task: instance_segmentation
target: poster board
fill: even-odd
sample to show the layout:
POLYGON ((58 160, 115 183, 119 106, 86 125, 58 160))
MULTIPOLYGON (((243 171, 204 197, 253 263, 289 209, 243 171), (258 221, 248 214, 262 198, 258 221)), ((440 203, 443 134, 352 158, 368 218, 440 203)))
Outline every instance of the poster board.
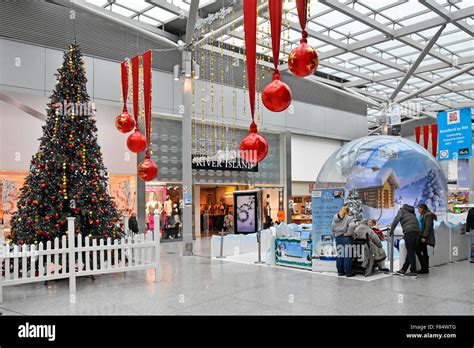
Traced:
POLYGON ((438 127, 438 137, 439 141, 438 146, 438 161, 457 159, 472 157, 472 111, 470 107, 457 110, 453 110, 437 113, 438 127))
POLYGON ((336 272, 336 249, 335 240, 331 229, 333 217, 340 209, 343 206, 345 194, 344 188, 337 188, 333 189, 317 189, 312 191, 312 229, 313 251, 313 271, 323 271, 336 272))
POLYGON ((313 248, 311 239, 295 238, 288 238, 282 237, 280 238, 276 238, 275 243, 275 252, 276 264, 278 265, 301 268, 306 269, 312 269, 312 250, 313 248))
POLYGON ((239 234, 255 233, 261 230, 263 221, 262 210, 262 190, 249 190, 245 191, 233 191, 234 203, 234 233, 239 234))

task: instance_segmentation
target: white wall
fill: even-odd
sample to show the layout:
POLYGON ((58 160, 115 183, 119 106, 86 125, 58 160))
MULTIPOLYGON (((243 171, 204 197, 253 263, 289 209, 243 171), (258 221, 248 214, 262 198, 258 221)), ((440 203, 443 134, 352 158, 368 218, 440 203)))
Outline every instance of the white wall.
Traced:
POLYGON ((310 182, 314 183, 323 165, 332 153, 341 147, 341 141, 337 140, 297 135, 292 135, 291 140, 291 155, 292 181, 310 182))

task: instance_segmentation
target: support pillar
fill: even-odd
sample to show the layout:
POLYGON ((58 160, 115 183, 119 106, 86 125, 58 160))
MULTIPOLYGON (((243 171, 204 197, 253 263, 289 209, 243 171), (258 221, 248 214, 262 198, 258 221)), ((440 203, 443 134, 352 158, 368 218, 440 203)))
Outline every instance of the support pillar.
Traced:
MULTIPOLYGON (((146 233, 146 224, 147 218, 145 204, 146 206, 146 201, 145 182, 137 176, 137 216, 139 231, 141 233, 146 233)), ((145 153, 144 151, 137 154, 137 167, 145 158, 145 153)))
POLYGON ((192 90, 191 67, 191 52, 184 50, 182 57, 182 65, 184 72, 185 70, 183 89, 183 97, 182 101, 184 107, 182 117, 182 170, 183 196, 182 198, 184 202, 183 209, 183 256, 193 256, 193 238, 192 227, 193 223, 192 218, 192 205, 193 201, 192 196, 193 192, 192 179, 192 160, 191 156, 192 152, 192 90))
POLYGON ((284 170, 284 203, 286 214, 286 221, 288 224, 292 222, 292 216, 291 211, 289 208, 289 201, 292 196, 292 171, 291 160, 292 162, 291 153, 291 132, 287 132, 283 134, 283 153, 281 158, 284 159, 285 162, 283 166, 284 170))

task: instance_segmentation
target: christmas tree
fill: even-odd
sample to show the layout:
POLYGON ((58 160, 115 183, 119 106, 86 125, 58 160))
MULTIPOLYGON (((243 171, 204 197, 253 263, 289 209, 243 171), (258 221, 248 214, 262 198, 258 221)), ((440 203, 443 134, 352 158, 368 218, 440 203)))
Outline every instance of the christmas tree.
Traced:
POLYGON ((349 208, 349 216, 353 217, 353 219, 359 221, 363 219, 363 215, 362 200, 359 195, 356 189, 351 189, 349 192, 347 199, 347 204, 349 208))
POLYGON ((43 127, 43 131, 38 152, 32 158, 29 173, 22 188, 17 206, 18 210, 12 217, 10 242, 21 245, 25 243, 31 244, 48 241, 67 233, 67 217, 75 217, 75 232, 93 238, 119 237, 122 233, 117 224, 119 217, 114 203, 107 193, 108 174, 102 160, 101 150, 97 141, 95 114, 94 105, 90 101, 86 88, 85 70, 81 52, 77 44, 72 44, 64 55, 64 62, 58 70, 57 83, 48 105, 46 123, 43 127))
POLYGON ((436 211, 440 206, 442 201, 442 197, 443 193, 439 181, 438 175, 434 169, 430 169, 425 179, 425 183, 421 199, 419 203, 425 203, 431 211, 436 211))

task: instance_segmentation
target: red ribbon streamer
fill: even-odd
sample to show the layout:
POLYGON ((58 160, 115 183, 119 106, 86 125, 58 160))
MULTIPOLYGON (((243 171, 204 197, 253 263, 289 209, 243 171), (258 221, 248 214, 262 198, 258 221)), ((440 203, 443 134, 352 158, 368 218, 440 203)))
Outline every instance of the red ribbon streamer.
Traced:
POLYGON ((438 124, 432 124, 431 127, 431 133, 432 149, 432 153, 435 158, 437 155, 438 136, 438 124))
POLYGON ((307 5, 308 1, 306 0, 296 0, 296 4, 298 15, 300 26, 302 30, 303 38, 306 41, 307 34, 305 28, 306 28, 307 18, 307 5))
POLYGON ((133 110, 136 127, 136 129, 139 129, 138 123, 139 111, 139 101, 138 103, 139 95, 139 56, 136 56, 132 58, 132 73, 133 95, 133 110))
POLYGON ((252 120, 254 119, 255 105, 255 98, 256 60, 256 39, 257 17, 257 0, 244 0, 244 21, 245 41, 246 53, 249 97, 252 120))
POLYGON ((121 73, 123 100, 123 111, 127 111, 128 88, 128 65, 127 61, 125 61, 121 63, 121 73))
POLYGON ((428 149, 429 137, 429 132, 430 126, 428 125, 423 125, 423 140, 424 148, 427 149, 428 149))
POLYGON ((146 155, 149 159, 149 150, 148 148, 150 143, 151 121, 151 113, 152 109, 151 98, 151 78, 152 72, 151 68, 152 60, 152 51, 148 49, 142 56, 143 65, 144 91, 144 96, 145 118, 145 134, 147 142, 147 148, 146 155))
POLYGON ((280 44, 282 21, 282 0, 269 0, 269 11, 271 28, 272 44, 273 60, 275 71, 278 71, 279 58, 280 48, 280 44))
POLYGON ((421 131, 421 127, 415 127, 415 133, 416 143, 419 144, 420 142, 421 131))

